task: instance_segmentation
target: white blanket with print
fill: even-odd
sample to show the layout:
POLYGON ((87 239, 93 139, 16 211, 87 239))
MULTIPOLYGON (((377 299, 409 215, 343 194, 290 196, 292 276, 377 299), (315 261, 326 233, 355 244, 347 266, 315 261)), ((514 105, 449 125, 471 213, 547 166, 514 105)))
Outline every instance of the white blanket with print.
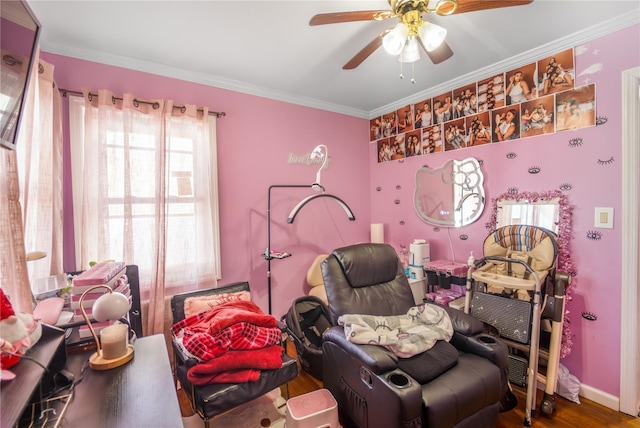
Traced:
POLYGON ((453 334, 453 327, 447 312, 441 307, 430 304, 412 306, 405 315, 391 316, 381 316, 350 314, 346 314, 338 318, 339 325, 343 325, 346 337, 351 342, 359 344, 369 344, 383 346, 399 357, 406 358, 419 354, 433 347, 437 340, 450 340, 453 334))

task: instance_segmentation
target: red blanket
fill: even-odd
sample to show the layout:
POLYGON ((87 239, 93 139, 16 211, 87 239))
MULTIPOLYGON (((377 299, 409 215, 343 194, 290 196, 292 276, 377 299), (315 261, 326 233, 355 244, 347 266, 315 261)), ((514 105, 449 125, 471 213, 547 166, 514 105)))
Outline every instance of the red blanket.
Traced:
POLYGON ((234 301, 215 307, 208 311, 194 315, 174 324, 173 329, 174 335, 183 337, 182 344, 188 351, 202 360, 206 361, 219 356, 230 350, 243 350, 258 349, 278 343, 281 337, 281 332, 274 317, 263 313, 257 305, 249 301, 234 301))
POLYGON ((222 304, 214 307, 210 310, 194 315, 176 323, 173 327, 173 333, 177 335, 180 330, 187 328, 194 332, 206 332, 210 334, 215 334, 235 323, 240 322, 246 322, 265 327, 277 327, 277 320, 271 315, 264 314, 260 308, 254 303, 250 301, 243 301, 239 300, 222 304))
POLYGON ((251 350, 229 351, 222 355, 209 361, 198 364, 189 369, 187 375, 189 381, 196 385, 204 385, 214 383, 230 383, 253 382, 257 381, 260 374, 260 370, 271 369, 276 369, 282 367, 282 360, 281 356, 283 351, 282 347, 278 345, 274 345, 266 348, 251 350))
POLYGON ((283 347, 277 345, 281 339, 281 332, 274 317, 263 313, 259 307, 252 302, 239 300, 226 303, 215 307, 208 311, 191 316, 173 325, 172 330, 175 336, 181 337, 184 348, 200 359, 202 362, 190 368, 187 374, 189 381, 196 385, 202 385, 214 383, 234 383, 256 381, 260 374, 260 370, 281 368, 283 347))

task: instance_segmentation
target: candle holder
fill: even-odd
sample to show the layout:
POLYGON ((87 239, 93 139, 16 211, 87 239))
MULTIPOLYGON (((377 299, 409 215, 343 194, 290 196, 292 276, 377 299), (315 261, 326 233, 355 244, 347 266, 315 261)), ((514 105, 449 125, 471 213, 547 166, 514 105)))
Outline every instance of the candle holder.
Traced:
MULTIPOLYGON (((123 353, 119 351, 118 338, 119 332, 115 331, 109 331, 108 350, 107 356, 112 358, 105 358, 103 350, 103 345, 99 339, 84 308, 84 300, 87 294, 97 289, 102 288, 107 289, 108 292, 99 297, 92 306, 92 315, 95 320, 99 322, 117 320, 125 316, 131 307, 128 298, 120 292, 114 292, 108 285, 96 285, 86 290, 82 295, 79 301, 79 305, 83 316, 96 342, 97 350, 89 359, 90 367, 95 370, 106 370, 118 367, 127 363, 133 358, 135 347, 131 344, 127 343, 123 353)), ((124 335, 126 341, 128 338, 128 326, 124 335)))

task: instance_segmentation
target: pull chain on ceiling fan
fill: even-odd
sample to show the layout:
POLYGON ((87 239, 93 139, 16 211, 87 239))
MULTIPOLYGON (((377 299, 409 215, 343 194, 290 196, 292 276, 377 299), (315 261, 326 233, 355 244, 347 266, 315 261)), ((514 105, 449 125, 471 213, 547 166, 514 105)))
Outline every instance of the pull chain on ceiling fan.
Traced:
POLYGON ((423 14, 429 14, 434 13, 441 16, 491 9, 529 4, 534 0, 388 0, 391 10, 356 11, 319 14, 312 17, 309 23, 310 26, 369 20, 381 21, 392 18, 399 18, 399 22, 394 28, 383 31, 342 67, 346 70, 353 69, 357 67, 381 46, 392 55, 397 55, 400 62, 413 63, 420 59, 420 49, 424 50, 434 64, 439 64, 452 56, 453 52, 445 40, 447 33, 446 29, 423 19, 423 14))

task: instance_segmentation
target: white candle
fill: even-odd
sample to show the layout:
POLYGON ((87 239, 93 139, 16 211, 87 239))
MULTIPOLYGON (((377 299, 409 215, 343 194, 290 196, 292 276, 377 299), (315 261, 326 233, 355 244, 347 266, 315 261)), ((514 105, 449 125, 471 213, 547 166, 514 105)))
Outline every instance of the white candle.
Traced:
POLYGON ((105 359, 115 359, 124 356, 127 351, 127 337, 128 327, 123 324, 114 324, 103 329, 100 334, 102 353, 102 357, 105 359))
POLYGON ((371 224, 371 242, 374 243, 384 243, 384 225, 381 223, 374 223, 376 224, 371 224))

